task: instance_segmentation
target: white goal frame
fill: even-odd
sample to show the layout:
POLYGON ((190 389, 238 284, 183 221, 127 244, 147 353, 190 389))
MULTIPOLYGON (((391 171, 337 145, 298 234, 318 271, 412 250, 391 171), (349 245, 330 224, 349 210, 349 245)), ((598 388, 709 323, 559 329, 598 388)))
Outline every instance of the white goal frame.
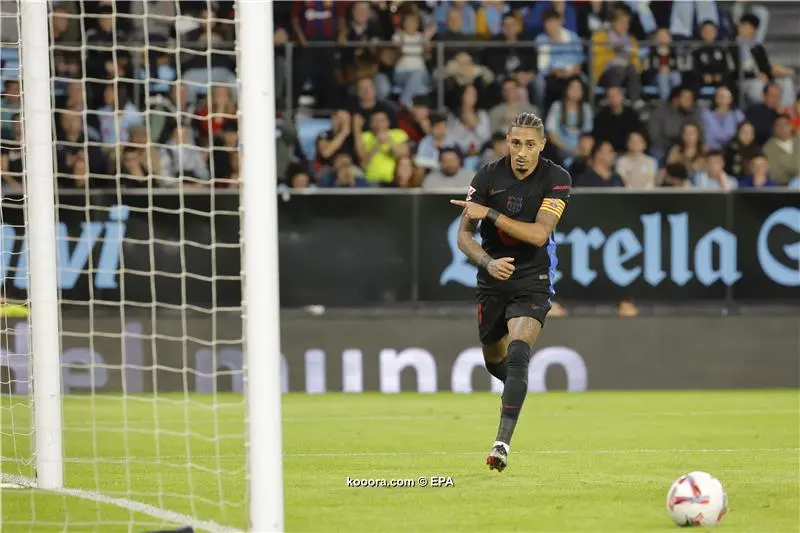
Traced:
MULTIPOLYGON (((284 530, 280 368, 279 287, 278 282, 277 195, 275 139, 275 102, 272 7, 271 0, 237 0, 239 25, 237 38, 243 176, 241 191, 242 219, 244 333, 248 430, 248 502, 250 529, 259 532, 279 532, 284 530), (248 248, 247 235, 256 237, 248 248)), ((43 0, 20 0, 24 133, 27 206, 26 220, 29 238, 31 329, 33 370, 36 489, 58 490, 64 488, 63 462, 59 309, 57 280, 55 203, 48 14, 48 3, 43 0)))

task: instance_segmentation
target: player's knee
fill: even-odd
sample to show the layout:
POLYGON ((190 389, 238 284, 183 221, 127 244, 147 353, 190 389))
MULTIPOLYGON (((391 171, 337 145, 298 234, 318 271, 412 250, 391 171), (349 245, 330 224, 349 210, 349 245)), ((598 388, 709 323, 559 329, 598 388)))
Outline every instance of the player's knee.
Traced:
POLYGON ((501 343, 495 343, 490 345, 483 345, 482 350, 484 359, 486 363, 501 363, 506 355, 502 348, 501 343))
POLYGON ((530 347, 526 341, 518 340, 512 340, 509 344, 507 354, 507 362, 510 372, 512 368, 522 370, 527 376, 527 371, 531 355, 530 347))

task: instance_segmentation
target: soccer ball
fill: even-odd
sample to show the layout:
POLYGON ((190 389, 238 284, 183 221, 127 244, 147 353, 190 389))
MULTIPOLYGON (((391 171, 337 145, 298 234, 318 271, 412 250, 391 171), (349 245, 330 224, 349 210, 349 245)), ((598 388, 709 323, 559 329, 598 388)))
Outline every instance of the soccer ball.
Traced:
POLYGON ((667 497, 667 511, 674 522, 680 526, 716 525, 720 522, 727 510, 727 496, 720 481, 706 472, 696 471, 683 475, 677 479, 670 488, 667 497))

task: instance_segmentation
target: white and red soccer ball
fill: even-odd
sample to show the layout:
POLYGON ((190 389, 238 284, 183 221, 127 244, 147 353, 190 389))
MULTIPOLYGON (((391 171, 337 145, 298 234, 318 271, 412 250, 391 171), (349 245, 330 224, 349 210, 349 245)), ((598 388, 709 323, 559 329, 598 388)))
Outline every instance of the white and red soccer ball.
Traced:
POLYGON ((667 511, 674 522, 680 526, 700 526, 715 525, 719 523, 727 511, 727 496, 720 481, 706 472, 696 471, 683 475, 677 479, 670 488, 667 497, 667 511))

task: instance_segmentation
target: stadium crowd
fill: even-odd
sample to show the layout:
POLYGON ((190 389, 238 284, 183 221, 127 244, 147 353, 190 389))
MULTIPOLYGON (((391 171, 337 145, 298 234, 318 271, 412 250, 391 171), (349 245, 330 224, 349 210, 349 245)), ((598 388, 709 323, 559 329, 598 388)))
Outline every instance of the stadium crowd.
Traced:
MULTIPOLYGON (((772 62, 764 45, 769 11, 757 5, 711 1, 650 2, 566 1, 315 1, 275 2, 275 74, 279 105, 290 100, 296 112, 279 114, 277 133, 277 178, 287 187, 420 187, 427 189, 466 187, 480 164, 504 154, 506 125, 517 112, 534 111, 543 117, 549 142, 544 155, 567 166, 577 187, 690 187, 724 189, 794 185, 800 176, 800 95, 795 92, 794 71, 772 62)), ((233 2, 100 1, 54 2, 51 19, 59 187, 230 187, 238 184, 238 135, 233 2)), ((14 61, 4 46, 3 71, 1 164, 4 189, 19 188, 21 175, 20 83, 10 74, 14 61)))

